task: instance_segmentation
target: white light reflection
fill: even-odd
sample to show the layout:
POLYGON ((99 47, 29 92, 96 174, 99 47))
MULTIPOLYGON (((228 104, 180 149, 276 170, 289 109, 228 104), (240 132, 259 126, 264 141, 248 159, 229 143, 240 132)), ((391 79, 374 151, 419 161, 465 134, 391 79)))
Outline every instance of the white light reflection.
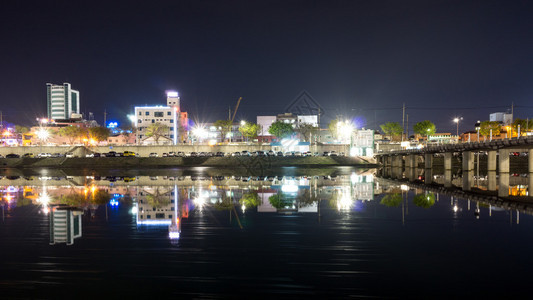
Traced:
POLYGON ((350 191, 346 188, 339 191, 340 192, 340 196, 337 201, 337 207, 338 211, 346 210, 350 210, 353 207, 354 203, 353 199, 350 196, 350 191))
POLYGON ((42 211, 44 214, 48 214, 50 211, 49 206, 50 198, 46 190, 46 186, 43 187, 43 191, 40 195, 36 200, 38 203, 42 205, 42 211))

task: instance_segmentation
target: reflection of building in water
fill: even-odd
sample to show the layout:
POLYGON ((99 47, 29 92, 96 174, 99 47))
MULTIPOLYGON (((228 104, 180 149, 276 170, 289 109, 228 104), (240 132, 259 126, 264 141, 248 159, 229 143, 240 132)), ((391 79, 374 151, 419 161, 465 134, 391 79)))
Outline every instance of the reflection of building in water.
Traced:
POLYGON ((53 206, 50 211, 49 217, 50 227, 50 244, 65 243, 68 245, 72 245, 74 243, 74 239, 82 236, 82 222, 81 217, 83 214, 83 210, 78 208, 66 206, 53 206))
POLYGON ((172 222, 175 207, 175 203, 174 199, 175 191, 170 187, 159 186, 155 187, 149 186, 144 186, 146 187, 139 188, 137 192, 137 225, 170 225, 172 222))
POLYGON ((374 181, 373 175, 358 175, 354 173, 350 176, 350 180, 352 187, 352 197, 356 200, 370 201, 374 199, 374 181))
POLYGON ((137 190, 137 194, 136 198, 137 202, 135 207, 136 221, 137 225, 149 225, 168 226, 169 234, 169 239, 179 239, 181 231, 181 220, 188 217, 189 208, 185 203, 181 208, 179 198, 185 199, 185 195, 179 195, 177 184, 172 187, 151 186, 139 187, 137 190))

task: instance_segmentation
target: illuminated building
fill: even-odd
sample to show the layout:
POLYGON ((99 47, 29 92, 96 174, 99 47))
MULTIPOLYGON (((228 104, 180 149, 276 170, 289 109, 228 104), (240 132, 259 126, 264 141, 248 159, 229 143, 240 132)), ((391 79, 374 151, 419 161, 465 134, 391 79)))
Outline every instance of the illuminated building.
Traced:
POLYGON ((53 206, 50 211, 49 217, 50 227, 50 244, 65 243, 68 245, 72 245, 74 243, 74 239, 82 236, 82 222, 81 217, 83 214, 83 210, 77 208, 65 206, 53 206))
POLYGON ((132 121, 137 129, 136 134, 137 143, 144 144, 156 144, 156 142, 153 138, 147 138, 146 133, 149 126, 156 123, 160 123, 168 128, 157 142, 158 144, 175 145, 179 142, 186 140, 186 132, 188 129, 188 117, 187 112, 181 112, 180 107, 180 99, 177 92, 167 92, 167 106, 136 106, 134 116, 132 117, 132 121), (183 131, 179 131, 180 127, 183 131))
POLYGON ((80 111, 80 104, 79 91, 71 89, 71 83, 63 83, 63 85, 58 85, 47 83, 47 107, 48 119, 61 120, 65 120, 73 118, 81 118, 80 111))

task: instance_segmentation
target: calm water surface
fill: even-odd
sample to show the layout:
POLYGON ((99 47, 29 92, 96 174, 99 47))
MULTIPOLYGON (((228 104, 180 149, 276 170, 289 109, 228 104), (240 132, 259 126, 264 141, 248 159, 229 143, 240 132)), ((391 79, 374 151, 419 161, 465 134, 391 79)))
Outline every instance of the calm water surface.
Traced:
MULTIPOLYGON (((9 175, 0 179, 2 199, 0 230, 0 291, 3 298, 85 298, 114 296, 208 298, 262 297, 279 298, 342 298, 349 297, 432 298, 501 296, 506 297, 526 296, 529 290, 529 274, 533 250, 533 219, 529 213, 531 204, 528 197, 500 197, 482 188, 465 192, 456 185, 446 188, 436 183, 425 185, 419 180, 393 180, 378 177, 375 170, 341 168, 307 175, 304 170, 289 169, 272 176, 238 176, 218 175, 216 170, 197 169, 175 170, 171 172, 145 171, 150 176, 123 174, 117 171, 85 176, 42 172, 31 175, 9 175), (69 215, 68 225, 60 219, 61 214, 69 215)), ((512 183, 509 191, 524 189, 521 195, 527 195, 527 186, 512 183)))

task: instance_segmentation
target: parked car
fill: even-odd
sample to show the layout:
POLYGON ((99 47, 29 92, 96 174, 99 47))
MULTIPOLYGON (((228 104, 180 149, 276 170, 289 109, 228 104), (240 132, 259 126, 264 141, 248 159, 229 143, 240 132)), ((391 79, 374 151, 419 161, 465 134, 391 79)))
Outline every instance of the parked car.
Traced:
POLYGON ((250 156, 251 155, 249 151, 245 150, 244 150, 242 151, 241 152, 241 156, 250 156))
POLYGON ((168 157, 168 153, 162 153, 162 157, 168 157))
POLYGON ((190 157, 198 157, 198 153, 196 152, 191 152, 190 155, 190 157))
POLYGON ((271 150, 267 152, 267 155, 270 156, 275 156, 275 152, 271 150))
POLYGON ((232 153, 232 156, 236 157, 237 156, 241 156, 241 153, 239 152, 236 152, 232 153))
POLYGON ((132 151, 124 151, 123 156, 126 157, 135 157, 136 155, 136 153, 132 151))
POLYGON ((158 157, 158 154, 154 152, 153 152, 149 154, 149 157, 158 157))
POLYGON ((185 153, 180 151, 176 153, 176 156, 179 157, 185 157, 185 153))
POLYGON ((327 151, 324 151, 322 155, 323 156, 328 156, 331 154, 327 151))
POLYGON ((20 158, 20 155, 11 153, 12 154, 8 154, 7 153, 6 158, 20 158))
POLYGON ((302 152, 298 151, 294 151, 296 152, 293 152, 293 156, 298 156, 299 157, 303 156, 302 152))
POLYGON ((33 153, 26 153, 22 156, 25 157, 34 158, 35 157, 33 153))
POLYGON ((284 156, 283 152, 279 151, 276 153, 276 157, 277 156, 283 157, 284 156))
POLYGON ((106 152, 105 157, 116 157, 121 155, 119 154, 118 153, 114 151, 111 151, 107 153, 106 152))
POLYGON ((0 154, 0 158, 4 158, 4 156, 0 154))
POLYGON ((216 152, 215 156, 218 157, 224 157, 224 152, 216 152))
POLYGON ((49 153, 40 153, 36 156, 39 158, 44 158, 51 157, 51 154, 49 153))
POLYGON ((329 154, 329 156, 338 156, 336 152, 335 151, 331 151, 329 154))
POLYGON ((68 153, 65 154, 65 157, 68 158, 74 158, 75 157, 73 153, 68 152, 68 153))
POLYGON ((58 158, 63 157, 63 154, 59 153, 53 153, 50 157, 54 158, 58 158))
POLYGON ((175 157, 176 156, 176 152, 172 151, 168 153, 168 157, 175 157))

